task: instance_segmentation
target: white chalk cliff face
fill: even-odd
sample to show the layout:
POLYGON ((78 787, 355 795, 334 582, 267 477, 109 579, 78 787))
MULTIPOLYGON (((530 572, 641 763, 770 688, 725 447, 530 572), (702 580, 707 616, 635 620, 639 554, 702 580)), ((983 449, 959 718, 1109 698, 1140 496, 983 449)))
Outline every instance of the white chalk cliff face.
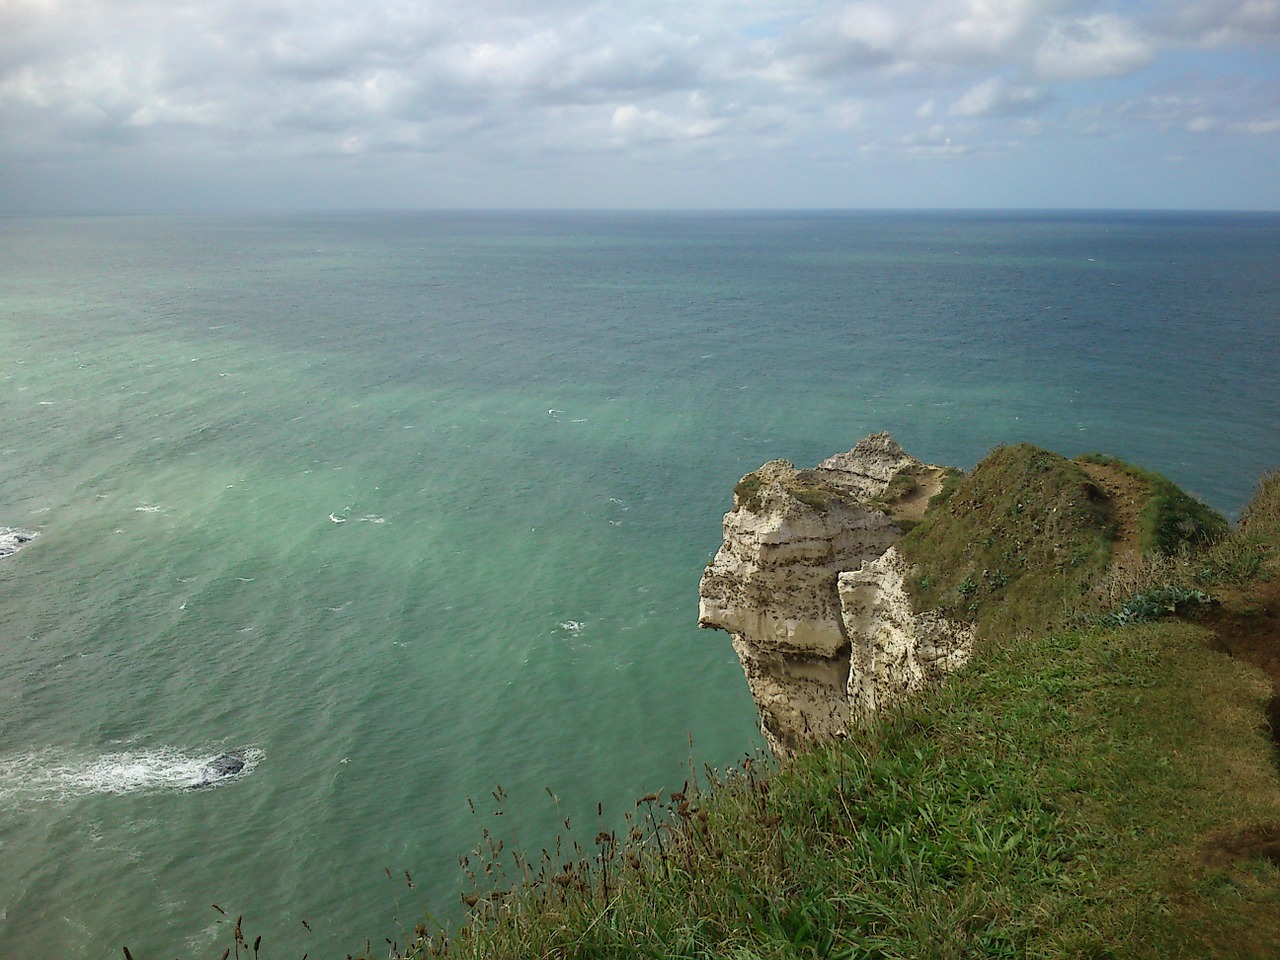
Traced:
POLYGON ((909 568, 893 547, 903 535, 903 519, 918 518, 941 485, 944 469, 921 464, 884 433, 863 439, 851 451, 828 458, 815 469, 799 470, 785 460, 771 461, 735 486, 733 510, 724 517, 724 543, 701 577, 699 625, 729 632, 758 709, 763 732, 776 756, 787 757, 809 739, 847 735, 863 716, 897 701, 967 660, 972 632, 933 614, 915 615, 904 587, 909 568))

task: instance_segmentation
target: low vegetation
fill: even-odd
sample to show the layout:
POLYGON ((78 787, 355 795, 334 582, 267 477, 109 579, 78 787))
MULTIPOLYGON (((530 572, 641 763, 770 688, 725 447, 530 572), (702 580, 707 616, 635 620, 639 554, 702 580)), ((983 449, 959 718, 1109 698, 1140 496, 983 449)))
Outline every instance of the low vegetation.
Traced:
MULTIPOLYGON (((833 486, 823 471, 816 469, 802 469, 780 481, 787 494, 821 513, 825 513, 834 506, 851 506, 856 503, 847 493, 833 486)), ((767 482, 758 472, 752 472, 743 477, 734 487, 735 509, 741 509, 757 514, 764 506, 763 495, 767 482)))

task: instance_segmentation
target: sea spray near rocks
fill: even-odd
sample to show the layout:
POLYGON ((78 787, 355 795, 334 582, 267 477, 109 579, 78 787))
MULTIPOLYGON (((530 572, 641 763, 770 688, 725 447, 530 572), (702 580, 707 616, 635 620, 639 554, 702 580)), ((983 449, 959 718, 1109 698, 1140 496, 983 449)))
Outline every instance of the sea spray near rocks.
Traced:
POLYGON ((128 748, 97 754, 62 748, 52 748, 0 755, 0 809, 13 810, 37 803, 65 803, 78 797, 93 795, 117 795, 187 790, 242 778, 252 773, 264 756, 263 750, 255 747, 234 750, 215 755, 194 753, 171 747, 128 748), (226 760, 233 757, 238 766, 226 760))
POLYGON ((10 527, 0 527, 0 559, 8 557, 17 552, 39 535, 37 531, 31 531, 10 527))

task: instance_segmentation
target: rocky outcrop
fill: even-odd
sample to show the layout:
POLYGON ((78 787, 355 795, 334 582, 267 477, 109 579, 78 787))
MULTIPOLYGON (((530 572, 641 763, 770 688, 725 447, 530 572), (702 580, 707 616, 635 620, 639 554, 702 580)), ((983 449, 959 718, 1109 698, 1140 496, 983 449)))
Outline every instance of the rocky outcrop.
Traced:
POLYGON ((846 735, 860 717, 897 700, 965 660, 970 639, 967 631, 936 616, 913 614, 905 589, 906 565, 892 548, 940 487, 945 471, 912 458, 887 434, 877 434, 812 469, 799 470, 786 460, 771 461, 742 479, 734 490, 734 507, 724 518, 724 543, 702 576, 699 625, 729 632, 760 714, 761 728, 775 754, 784 758, 809 739, 846 735))
POLYGON ((895 547, 890 547, 880 558, 863 563, 858 570, 839 574, 838 585, 844 629, 850 640, 850 665, 846 693, 854 718, 902 700, 919 689, 940 680, 948 672, 961 666, 968 660, 973 641, 973 627, 950 620, 933 610, 915 614, 905 584, 910 567, 895 547))

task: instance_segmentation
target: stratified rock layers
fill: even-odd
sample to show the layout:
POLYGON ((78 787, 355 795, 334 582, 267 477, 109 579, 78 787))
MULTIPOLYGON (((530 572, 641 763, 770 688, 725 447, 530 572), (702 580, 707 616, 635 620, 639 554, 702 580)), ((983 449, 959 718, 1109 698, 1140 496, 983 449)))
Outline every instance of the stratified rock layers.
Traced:
POLYGON ((902 698, 967 659, 970 632, 935 615, 913 613, 905 589, 906 565, 892 547, 903 536, 903 527, 880 500, 899 474, 918 476, 937 471, 908 456, 888 434, 877 434, 810 470, 798 470, 786 460, 770 461, 735 486, 734 507, 724 518, 724 542, 701 579, 699 625, 729 631, 759 712, 762 730, 775 755, 787 757, 808 740, 845 735, 860 717, 902 698))

